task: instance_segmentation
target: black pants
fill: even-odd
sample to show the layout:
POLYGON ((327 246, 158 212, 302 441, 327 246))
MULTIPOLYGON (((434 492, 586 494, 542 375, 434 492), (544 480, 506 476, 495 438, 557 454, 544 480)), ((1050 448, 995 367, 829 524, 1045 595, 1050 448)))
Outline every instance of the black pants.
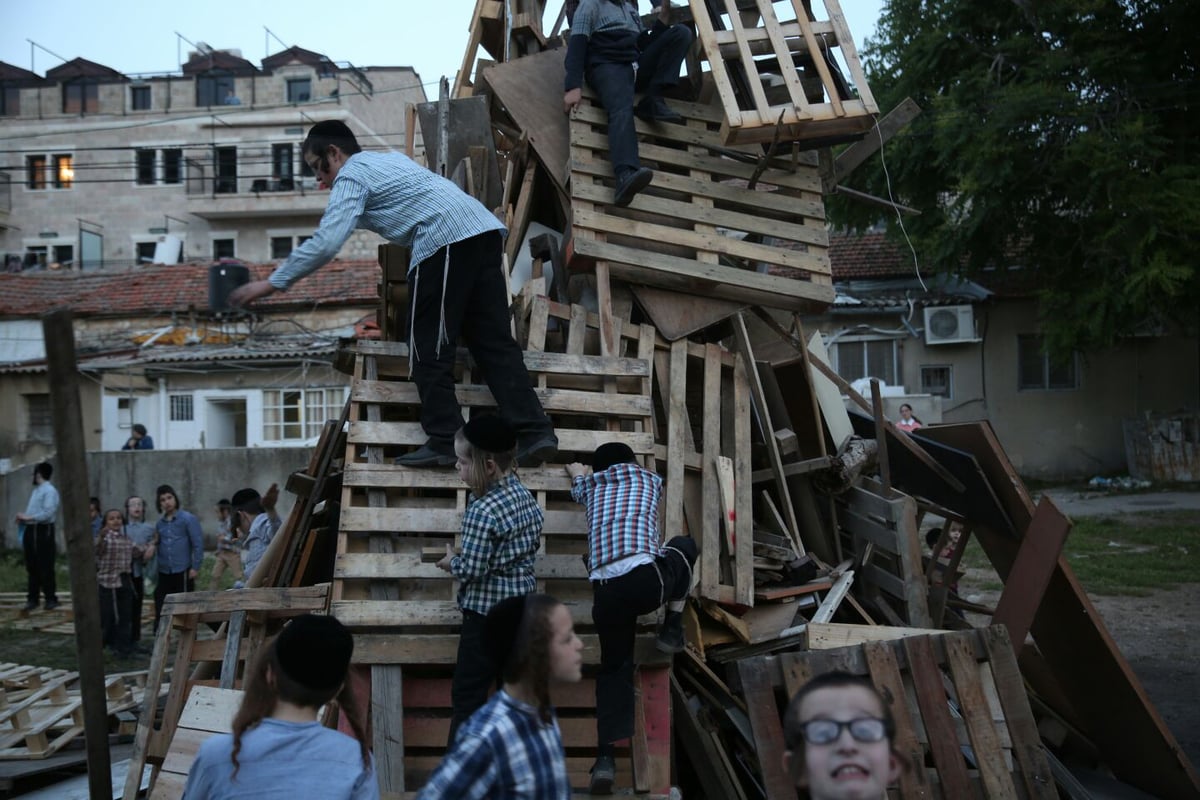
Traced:
POLYGON ((654 562, 642 565, 617 578, 592 582, 594 600, 592 614, 601 647, 601 663, 596 679, 597 723, 598 743, 602 746, 630 737, 633 732, 634 700, 634 670, 633 655, 637 617, 654 611, 669 601, 686 599, 697 554, 695 541, 688 536, 677 536, 667 542, 665 553, 654 562))
POLYGON ((36 605, 40 594, 44 594, 47 603, 57 602, 56 591, 55 566, 56 549, 54 524, 39 524, 33 525, 26 523, 23 539, 24 556, 27 575, 27 601, 36 605))
POLYGON ((634 116, 634 93, 648 90, 656 94, 678 82, 681 65, 693 40, 692 31, 684 25, 676 24, 654 36, 647 47, 639 54, 636 78, 632 63, 596 63, 588 68, 585 77, 588 84, 598 96, 608 116, 609 159, 618 178, 628 171, 640 167, 634 116))
POLYGON ((453 438, 463 421, 455 392, 454 369, 457 343, 461 335, 497 403, 499 412, 515 429, 522 445, 531 443, 554 430, 532 388, 521 350, 511 335, 507 288, 501 270, 502 237, 497 230, 463 240, 437 251, 417 266, 411 279, 410 300, 412 375, 421 399, 421 423, 433 449, 448 455, 453 455, 453 438), (446 340, 438 345, 443 323, 446 340), (448 274, 443 297, 443 278, 448 268, 448 274))
POLYGON ((110 588, 100 587, 99 594, 101 626, 103 637, 103 644, 119 655, 128 655, 132 650, 131 629, 132 616, 131 611, 133 595, 131 576, 127 573, 121 576, 122 582, 120 587, 110 588))
POLYGON ((159 620, 165 599, 169 594, 194 591, 195 587, 194 579, 188 577, 188 573, 186 571, 177 573, 159 573, 154 595, 155 611, 154 631, 157 635, 159 620))
POLYGON ((451 688, 452 716, 447 747, 453 744, 459 726, 487 702, 489 691, 499 679, 495 667, 484 646, 483 638, 486 616, 475 612, 464 610, 460 639, 451 688))
POLYGON ((140 641, 141 635, 141 620, 144 601, 145 589, 144 576, 131 576, 131 591, 130 626, 131 642, 135 643, 140 641))

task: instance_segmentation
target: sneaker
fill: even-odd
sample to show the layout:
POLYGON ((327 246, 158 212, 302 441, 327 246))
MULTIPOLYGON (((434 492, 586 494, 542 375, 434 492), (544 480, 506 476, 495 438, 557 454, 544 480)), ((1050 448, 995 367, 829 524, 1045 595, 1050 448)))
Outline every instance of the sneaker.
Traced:
POLYGON ((590 771, 589 791, 590 795, 611 795, 615 778, 615 763, 612 756, 599 756, 590 771))
POLYGON ((677 123, 683 121, 683 117, 668 106, 661 97, 647 95, 635 107, 635 115, 642 120, 650 122, 670 122, 677 123))
POLYGON ((60 603, 56 600, 49 600, 44 603, 44 608, 47 612, 55 609, 59 607, 60 603))
POLYGON ((528 468, 537 466, 555 457, 558 451, 558 440, 555 434, 551 433, 535 440, 530 444, 519 449, 516 459, 518 466, 528 468))
POLYGON ((656 638, 656 646, 659 651, 671 654, 682 652, 685 648, 685 641, 682 616, 681 612, 668 611, 663 622, 659 627, 656 638))
POLYGON ((434 449, 427 443, 416 450, 393 459, 395 464, 410 467, 425 467, 452 466, 456 461, 456 456, 452 454, 448 455, 434 449))
POLYGON ((613 206, 618 207, 628 206, 636 195, 650 184, 654 173, 646 167, 640 167, 628 173, 618 180, 614 193, 613 206))
POLYGON ((30 601, 25 603, 22 609, 25 613, 26 612, 32 611, 37 609, 39 604, 37 601, 30 601))

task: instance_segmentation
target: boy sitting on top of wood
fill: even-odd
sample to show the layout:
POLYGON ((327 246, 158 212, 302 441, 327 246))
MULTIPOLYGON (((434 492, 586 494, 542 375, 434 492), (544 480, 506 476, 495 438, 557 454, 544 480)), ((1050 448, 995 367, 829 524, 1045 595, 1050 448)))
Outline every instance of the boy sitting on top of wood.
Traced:
POLYGON ((694 39, 691 29, 681 24, 670 25, 670 0, 651 3, 658 6, 658 15, 651 30, 643 28, 635 0, 581 0, 570 20, 570 37, 565 61, 564 110, 569 114, 581 101, 583 80, 595 91, 608 115, 609 156, 616 180, 613 205, 623 208, 652 181, 652 172, 640 164, 634 116, 653 122, 679 122, 683 119, 664 102, 661 91, 678 83, 681 65, 694 39), (644 92, 643 99, 634 107, 634 92, 644 92))
POLYGON ((667 613, 657 635, 657 648, 670 654, 684 650, 682 611, 692 583, 692 569, 698 556, 695 542, 689 536, 677 536, 662 545, 659 530, 659 511, 662 498, 662 478, 639 465, 631 448, 622 442, 611 442, 599 446, 593 454, 591 470, 577 461, 564 467, 572 480, 572 498, 585 506, 588 525, 588 553, 586 561, 593 590, 592 618, 600 641, 601 662, 596 681, 598 756, 590 777, 591 794, 610 794, 615 774, 614 743, 632 736, 634 714, 633 655, 637 617, 667 605, 667 613))

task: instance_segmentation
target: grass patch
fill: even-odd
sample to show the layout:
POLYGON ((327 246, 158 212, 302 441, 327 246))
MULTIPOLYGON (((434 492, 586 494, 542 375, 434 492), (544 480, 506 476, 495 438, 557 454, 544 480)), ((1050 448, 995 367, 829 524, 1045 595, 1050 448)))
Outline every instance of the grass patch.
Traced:
POLYGON ((1083 518, 1077 519, 1064 549, 1067 560, 1086 589, 1095 594, 1145 596, 1158 589, 1172 589, 1183 583, 1200 582, 1200 513, 1192 511, 1176 511, 1083 518))

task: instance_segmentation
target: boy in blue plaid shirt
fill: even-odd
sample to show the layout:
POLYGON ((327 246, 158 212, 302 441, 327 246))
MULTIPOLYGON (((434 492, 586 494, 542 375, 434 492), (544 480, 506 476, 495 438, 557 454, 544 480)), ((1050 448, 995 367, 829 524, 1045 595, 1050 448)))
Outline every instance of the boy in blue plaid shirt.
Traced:
POLYGON ((529 594, 535 589, 534 560, 539 548, 544 515, 536 500, 512 470, 516 460, 517 436, 512 426, 497 414, 474 417, 455 435, 456 466, 460 478, 472 489, 463 520, 461 554, 456 556, 450 543, 438 566, 460 580, 457 601, 464 616, 452 686, 452 717, 448 744, 453 745, 458 727, 486 702, 489 690, 499 677, 482 643, 486 615, 497 603, 509 597, 529 594))
POLYGON ((593 589, 592 617, 600 641, 601 663, 596 679, 598 758, 592 769, 589 789, 592 794, 611 794, 615 774, 614 743, 632 736, 634 707, 633 654, 637 618, 667 605, 667 614, 658 632, 657 645, 662 652, 675 653, 684 650, 682 613, 692 582, 692 570, 698 553, 695 543, 689 536, 676 536, 662 546, 658 523, 663 480, 655 473, 638 465, 632 449, 624 443, 612 442, 599 446, 593 455, 591 472, 579 462, 565 466, 572 480, 572 497, 586 508, 589 532, 587 565, 593 589))

